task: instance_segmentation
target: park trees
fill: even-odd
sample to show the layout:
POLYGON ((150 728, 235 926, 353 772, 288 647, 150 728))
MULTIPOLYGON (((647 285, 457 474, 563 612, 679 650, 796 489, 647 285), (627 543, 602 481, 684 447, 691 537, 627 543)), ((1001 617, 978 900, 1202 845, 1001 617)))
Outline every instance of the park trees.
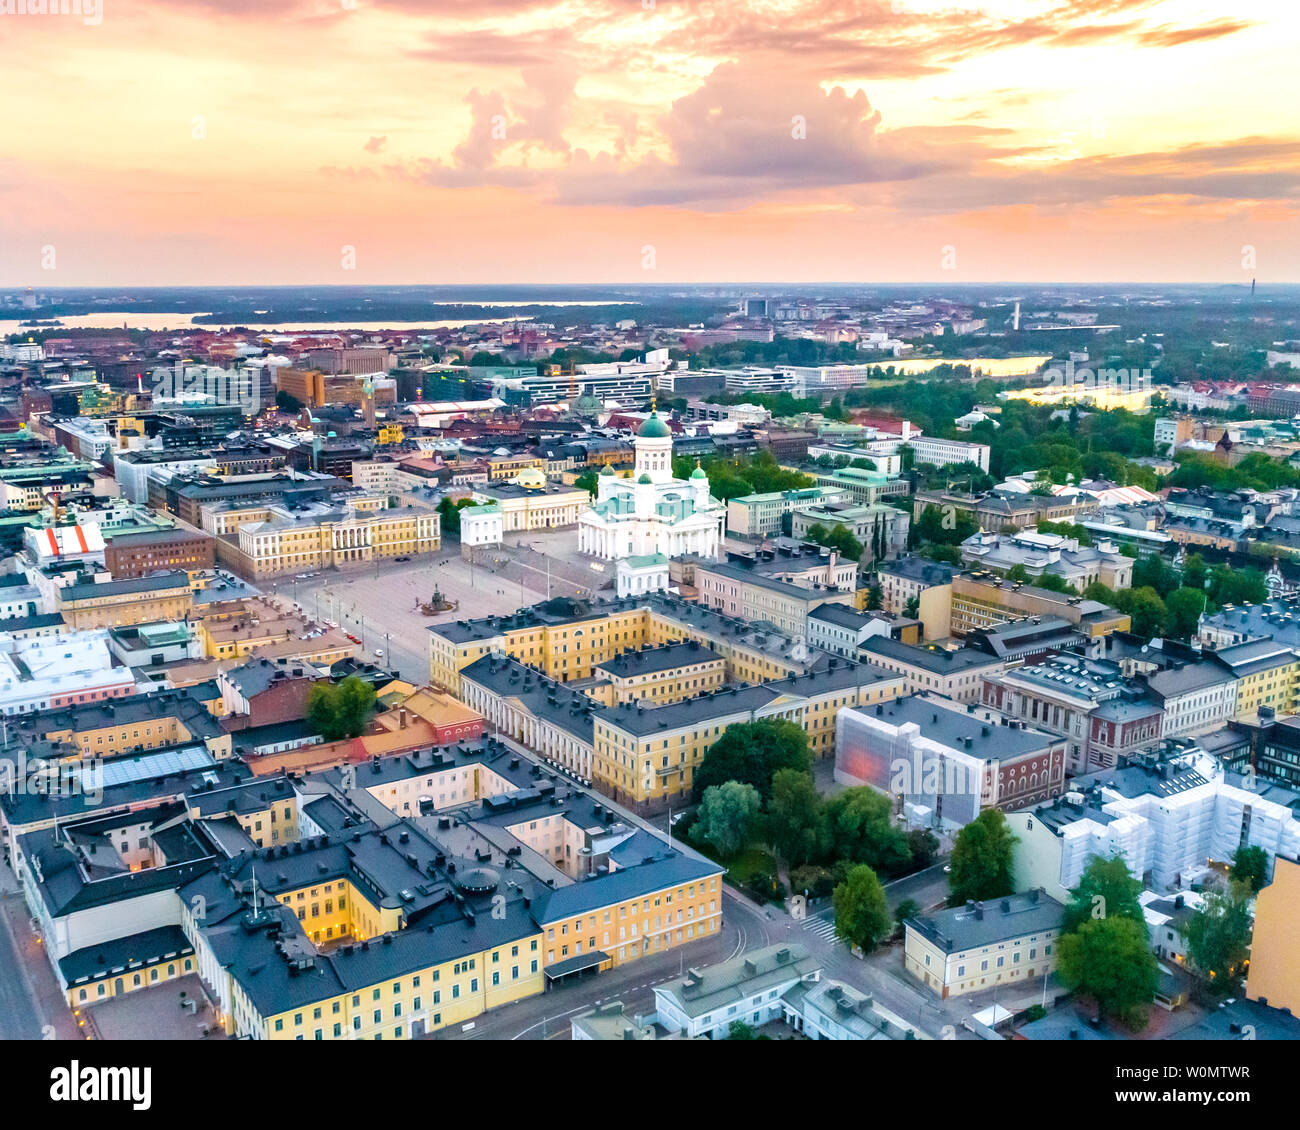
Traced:
POLYGON ((835 912, 835 930, 839 937, 868 953, 890 934, 893 925, 884 890, 875 872, 863 863, 849 869, 844 881, 835 888, 832 898, 835 912))
POLYGON ((1133 877, 1123 857, 1118 855, 1108 859, 1094 858, 1083 872, 1078 885, 1071 892, 1071 900, 1066 908, 1063 926, 1064 932, 1071 932, 1090 919, 1114 916, 1127 917, 1139 922, 1144 922, 1143 911, 1138 899, 1142 889, 1141 881, 1133 877))
POLYGON ((1225 887, 1205 890, 1201 908, 1191 915, 1182 928, 1187 944, 1189 963, 1198 974, 1208 991, 1215 996, 1234 995, 1240 990, 1252 936, 1252 920, 1250 905, 1253 893, 1249 885, 1243 882, 1229 882, 1225 887))
POLYGON ((1153 999, 1158 982, 1158 968, 1145 923, 1127 916, 1112 915, 1085 920, 1076 930, 1061 937, 1058 942, 1057 972, 1064 984, 1072 990, 1092 997, 1103 1012, 1135 1029, 1145 1026, 1147 1008, 1153 999))
POLYGON ((324 740, 331 741, 360 736, 366 729, 374 712, 376 696, 374 687, 352 674, 338 684, 326 682, 315 683, 308 693, 306 715, 309 725, 319 731, 324 740))
POLYGON ((787 768, 806 773, 810 765, 807 734, 801 726, 784 719, 761 719, 755 722, 731 725, 705 755, 695 775, 693 789, 698 800, 709 786, 733 780, 753 785, 764 800, 771 795, 773 775, 779 770, 787 768))
POLYGON ((958 832, 951 857, 949 879, 951 905, 958 905, 969 900, 989 900, 1003 897, 1013 892, 1012 867, 1016 839, 1000 809, 988 808, 958 832))
POLYGON ((826 823, 831 843, 842 858, 869 865, 877 872, 896 874, 905 871, 912 862, 912 854, 906 837, 895 825, 891 818, 891 803, 888 797, 867 786, 844 789, 830 797, 825 804, 826 823))
POLYGON ((773 775, 771 797, 768 803, 768 811, 771 842, 783 860, 792 868, 823 858, 830 847, 823 804, 811 777, 807 772, 791 769, 780 769, 773 775))
POLYGON ((724 859, 734 856, 747 845, 762 811, 762 802, 758 792, 752 785, 730 780, 719 785, 711 786, 704 791, 699 812, 692 827, 692 838, 711 844, 724 859))

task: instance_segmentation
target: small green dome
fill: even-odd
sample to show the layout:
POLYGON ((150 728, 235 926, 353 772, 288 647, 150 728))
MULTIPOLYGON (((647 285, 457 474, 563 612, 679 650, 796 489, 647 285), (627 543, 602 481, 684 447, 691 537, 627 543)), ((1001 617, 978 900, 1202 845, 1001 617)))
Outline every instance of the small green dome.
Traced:
POLYGON ((612 465, 606 463, 600 473, 603 476, 614 476, 612 465))
POLYGON ((657 416, 657 412, 653 411, 643 424, 637 433, 639 437, 648 438, 670 438, 672 433, 668 426, 657 416))
POLYGON ((643 484, 651 484, 652 480, 648 473, 643 473, 638 480, 638 483, 643 484))
POLYGON ((694 471, 692 471, 689 477, 693 480, 707 480, 707 474, 701 466, 697 464, 697 466, 694 471))

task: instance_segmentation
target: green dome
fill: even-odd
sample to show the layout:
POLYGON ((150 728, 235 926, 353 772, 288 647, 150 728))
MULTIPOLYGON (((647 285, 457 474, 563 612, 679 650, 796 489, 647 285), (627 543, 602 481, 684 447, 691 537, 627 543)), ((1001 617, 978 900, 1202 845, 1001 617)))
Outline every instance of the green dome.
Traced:
POLYGON ((657 416, 657 412, 652 411, 651 415, 643 424, 637 433, 639 437, 648 438, 670 438, 672 433, 668 426, 657 416))
POLYGON ((694 471, 692 471, 689 477, 693 480, 707 480, 707 474, 701 466, 697 464, 697 466, 694 471))
POLYGON ((603 476, 612 476, 614 473, 612 465, 606 463, 600 473, 603 476))
POLYGON ((648 473, 643 473, 640 477, 638 481, 641 484, 651 484, 652 480, 648 473))

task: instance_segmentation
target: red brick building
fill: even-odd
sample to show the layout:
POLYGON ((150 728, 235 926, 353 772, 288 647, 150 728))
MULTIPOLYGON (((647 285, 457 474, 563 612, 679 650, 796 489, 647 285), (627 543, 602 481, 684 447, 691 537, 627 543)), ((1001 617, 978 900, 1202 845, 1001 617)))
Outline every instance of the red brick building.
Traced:
POLYGON ((105 548, 105 565, 115 580, 144 577, 157 570, 211 570, 215 563, 215 538, 205 533, 178 528, 165 531, 117 536, 108 541, 105 548))

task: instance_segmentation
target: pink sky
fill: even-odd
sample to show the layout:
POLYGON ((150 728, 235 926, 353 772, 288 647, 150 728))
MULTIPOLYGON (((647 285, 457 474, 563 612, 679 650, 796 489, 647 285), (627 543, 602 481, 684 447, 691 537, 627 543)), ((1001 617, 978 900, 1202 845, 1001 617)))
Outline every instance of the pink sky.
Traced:
POLYGON ((1229 7, 1194 0, 1014 0, 982 6, 890 0, 574 0, 557 4, 524 0, 103 0, 82 16, 14 13, 21 0, 0 0, 0 86, 7 107, 0 161, 0 285, 772 281, 1300 281, 1300 117, 1293 106, 1300 9, 1270 0, 1240 0, 1229 7))

